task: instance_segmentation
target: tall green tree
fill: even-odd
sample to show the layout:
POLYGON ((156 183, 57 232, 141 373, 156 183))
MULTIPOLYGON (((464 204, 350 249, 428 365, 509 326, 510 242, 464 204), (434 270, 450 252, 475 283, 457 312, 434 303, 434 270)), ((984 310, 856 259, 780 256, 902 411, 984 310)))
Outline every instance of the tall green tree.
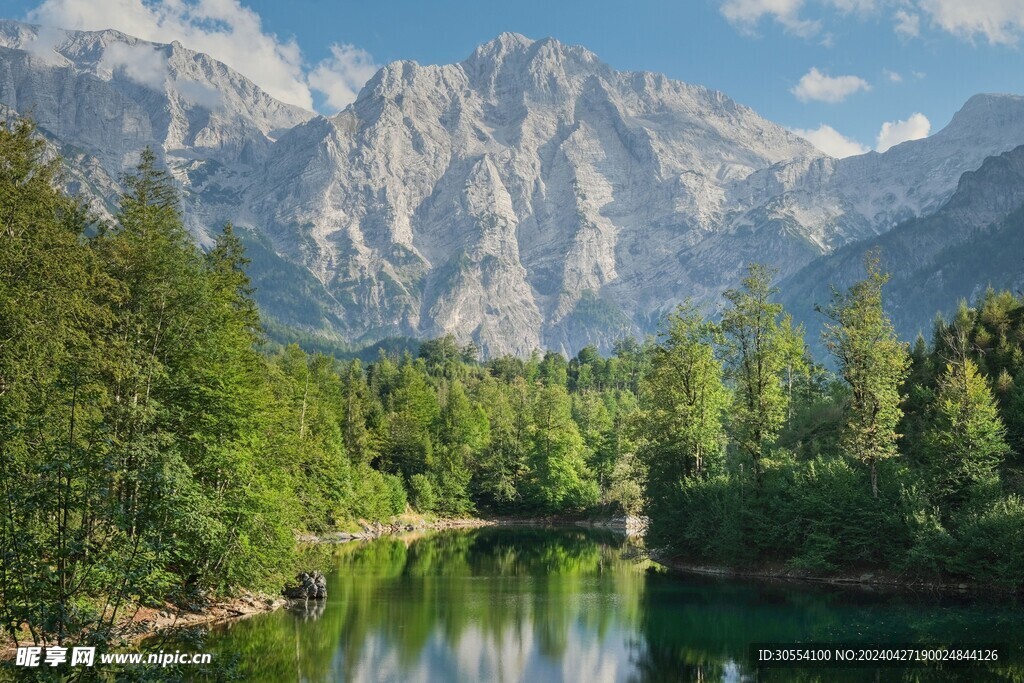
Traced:
POLYGON ((931 466, 934 491, 947 509, 958 509, 964 502, 964 497, 979 486, 992 485, 998 482, 998 468, 1009 449, 1006 440, 1006 429, 999 415, 998 408, 987 381, 980 373, 976 364, 968 357, 956 362, 949 363, 939 381, 939 387, 934 408, 934 419, 926 435, 926 444, 931 456, 931 466))
POLYGON ((583 509, 598 502, 598 487, 585 463, 585 445, 571 414, 571 399, 563 385, 551 384, 540 389, 533 404, 533 426, 531 460, 531 490, 533 499, 541 510, 548 512, 583 509))
POLYGON ((896 430, 902 416, 900 390, 909 372, 910 360, 906 344, 899 341, 882 305, 882 290, 889 276, 881 271, 878 253, 870 253, 865 260, 867 278, 855 284, 845 294, 835 291, 827 313, 832 322, 826 325, 823 334, 825 345, 835 357, 842 377, 851 391, 842 443, 846 454, 869 467, 873 497, 878 498, 878 462, 898 455, 897 442, 899 435, 896 430))
POLYGON ((525 379, 516 375, 507 383, 487 382, 482 385, 480 393, 483 402, 488 406, 489 440, 480 456, 476 474, 477 482, 476 486, 482 502, 505 509, 522 500, 522 485, 529 471, 530 438, 533 413, 530 394, 525 379))
POLYGON ((640 383, 640 411, 636 418, 638 450, 647 470, 646 495, 648 515, 655 530, 671 524, 678 507, 682 483, 687 478, 702 478, 718 465, 725 448, 724 415, 730 399, 722 377, 722 367, 714 352, 715 329, 688 303, 669 316, 659 342, 652 350, 651 368, 640 383))
POLYGON ((765 449, 773 443, 789 414, 794 374, 798 373, 804 360, 802 330, 793 328, 789 318, 783 316, 783 306, 771 300, 779 290, 770 283, 776 272, 762 264, 749 264, 740 288, 727 290, 723 295, 729 304, 722 315, 721 328, 724 336, 723 353, 729 377, 734 386, 730 423, 736 441, 741 449, 751 457, 756 469, 760 469, 760 461, 765 449))
POLYGON ((61 178, 60 160, 45 160, 45 146, 32 123, 24 120, 0 128, 0 623, 15 643, 25 636, 17 626, 27 624, 31 641, 58 640, 100 619, 82 601, 93 590, 108 590, 117 580, 111 573, 91 572, 97 560, 83 556, 83 548, 93 548, 101 556, 123 550, 122 535, 113 530, 103 543, 96 531, 104 529, 112 504, 106 493, 107 483, 95 474, 111 470, 111 456, 103 434, 103 407, 111 401, 103 380, 106 363, 102 339, 111 322, 100 301, 114 287, 81 236, 88 223, 82 207, 56 190, 61 178))

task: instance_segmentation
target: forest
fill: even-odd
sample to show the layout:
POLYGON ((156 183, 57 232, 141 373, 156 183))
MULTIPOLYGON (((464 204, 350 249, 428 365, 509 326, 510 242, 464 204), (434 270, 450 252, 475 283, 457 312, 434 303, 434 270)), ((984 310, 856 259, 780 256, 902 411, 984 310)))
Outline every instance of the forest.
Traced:
POLYGON ((196 601, 244 587, 276 591, 296 569, 296 537, 390 519, 411 510, 427 515, 579 516, 648 515, 647 546, 680 560, 750 568, 776 566, 823 574, 872 568, 930 580, 970 582, 1017 590, 1024 579, 1024 296, 990 290, 935 324, 931 340, 899 341, 883 309, 885 276, 874 256, 865 262, 865 279, 821 305, 830 359, 812 359, 803 333, 775 300, 772 270, 753 263, 713 316, 683 303, 648 340, 619 340, 608 356, 589 346, 570 359, 556 352, 481 360, 476 350, 449 337, 422 342, 417 353, 382 353, 369 363, 271 343, 252 297, 242 242, 227 224, 207 250, 197 247, 183 224, 172 179, 148 150, 130 177, 114 221, 100 220, 61 188, 61 161, 49 154, 30 122, 20 121, 0 131, 0 614, 6 636, 17 642, 110 638, 120 617, 139 604, 196 601))

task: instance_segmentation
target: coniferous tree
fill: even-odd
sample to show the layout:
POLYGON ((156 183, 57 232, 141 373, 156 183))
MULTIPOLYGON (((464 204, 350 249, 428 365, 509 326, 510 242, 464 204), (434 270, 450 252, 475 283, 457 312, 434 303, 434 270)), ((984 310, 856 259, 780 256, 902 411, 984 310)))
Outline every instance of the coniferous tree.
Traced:
POLYGON ((585 463, 585 445, 571 414, 571 400, 564 386, 552 384, 539 390, 533 405, 533 429, 531 455, 531 480, 530 485, 532 497, 541 510, 550 512, 583 509, 597 502, 598 496, 597 485, 585 463))
POLYGON ((934 409, 934 419, 924 439, 930 452, 933 490, 947 510, 959 508, 971 491, 987 485, 991 488, 998 480, 998 468, 1002 459, 1010 450, 1005 439, 1006 431, 990 388, 973 360, 967 358, 949 364, 940 379, 934 409))

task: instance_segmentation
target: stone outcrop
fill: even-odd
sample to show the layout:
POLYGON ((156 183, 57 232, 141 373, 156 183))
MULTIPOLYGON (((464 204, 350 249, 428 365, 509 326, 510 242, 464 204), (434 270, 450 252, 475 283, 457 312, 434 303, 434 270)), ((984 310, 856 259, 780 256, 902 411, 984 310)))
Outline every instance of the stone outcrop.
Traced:
POLYGON ((325 576, 320 571, 314 571, 310 573, 303 572, 296 576, 299 585, 287 587, 282 591, 284 596, 291 599, 314 600, 326 600, 327 596, 327 585, 325 576))

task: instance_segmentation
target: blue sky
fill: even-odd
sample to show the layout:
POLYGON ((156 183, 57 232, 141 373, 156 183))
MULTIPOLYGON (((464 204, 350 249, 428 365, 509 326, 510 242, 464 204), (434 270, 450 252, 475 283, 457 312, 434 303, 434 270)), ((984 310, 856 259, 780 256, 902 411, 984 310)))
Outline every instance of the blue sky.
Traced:
POLYGON ((173 39, 222 59, 282 99, 330 113, 345 105, 378 65, 402 58, 428 64, 463 60, 475 46, 506 30, 585 45, 616 69, 653 71, 720 90, 782 125, 803 131, 825 150, 840 156, 940 130, 968 97, 979 92, 1024 93, 1024 0, 635 0, 629 3, 573 0, 524 0, 488 3, 463 0, 349 2, 327 0, 0 0, 1 15, 71 28, 117 28, 140 37, 167 42, 173 39))

